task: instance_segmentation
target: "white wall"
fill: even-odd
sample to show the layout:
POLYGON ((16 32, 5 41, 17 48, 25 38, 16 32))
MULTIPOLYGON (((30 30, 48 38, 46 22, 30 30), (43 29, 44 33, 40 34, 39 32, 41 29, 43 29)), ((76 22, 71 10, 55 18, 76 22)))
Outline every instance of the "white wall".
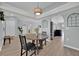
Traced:
POLYGON ((4 35, 8 36, 6 35, 15 36, 16 31, 15 30, 15 21, 9 21, 11 20, 7 21, 6 22, 6 34, 4 35))
MULTIPOLYGON (((2 21, 0 21, 0 52, 3 44, 3 43, 4 31, 4 26, 2 21)), ((0 9, 1 12, 3 10, 1 9, 0 9)), ((0 5, 1 5, 1 4, 0 3, 0 5)))
POLYGON ((67 27, 67 19, 68 15, 70 15, 72 13, 79 13, 79 7, 74 7, 76 8, 73 8, 65 12, 64 15, 63 14, 65 21, 64 19, 65 23, 64 26, 65 24, 65 30, 64 41, 64 45, 72 47, 79 49, 79 27, 67 27))
POLYGON ((68 15, 70 15, 72 13, 79 13, 79 6, 72 8, 61 12, 57 13, 51 16, 53 17, 59 15, 63 16, 64 20, 64 26, 63 24, 64 34, 64 46, 72 48, 77 49, 79 50, 79 35, 78 37, 79 33, 79 27, 67 27, 67 19, 68 15))
POLYGON ((3 42, 4 32, 3 28, 3 24, 0 20, 0 52, 3 44, 3 42))
MULTIPOLYGON (((59 12, 55 14, 51 15, 51 19, 52 18, 58 15, 63 16, 64 20, 64 25, 62 22, 62 24, 64 31, 64 45, 71 48, 78 49, 79 51, 79 27, 67 27, 67 19, 68 15, 70 15, 72 13, 79 13, 79 6, 73 8, 60 12, 59 12)), ((59 18, 56 19, 59 20, 59 18)), ((56 20, 56 22, 57 22, 57 21, 56 20)), ((55 26, 56 26, 56 25, 55 24, 55 26)), ((59 27, 59 26, 58 25, 58 27, 59 27)))
POLYGON ((18 19, 16 17, 12 16, 6 16, 5 19, 5 35, 16 36, 17 36, 18 32, 17 31, 17 21, 18 19))
POLYGON ((16 13, 14 13, 10 11, 4 10, 5 18, 7 21, 11 21, 15 22, 15 35, 18 35, 19 34, 18 27, 19 26, 23 26, 24 28, 24 35, 28 30, 29 27, 30 29, 38 26, 39 23, 38 22, 36 19, 34 19, 27 17, 24 16, 16 13), (31 25, 31 26, 30 27, 30 25, 31 25))

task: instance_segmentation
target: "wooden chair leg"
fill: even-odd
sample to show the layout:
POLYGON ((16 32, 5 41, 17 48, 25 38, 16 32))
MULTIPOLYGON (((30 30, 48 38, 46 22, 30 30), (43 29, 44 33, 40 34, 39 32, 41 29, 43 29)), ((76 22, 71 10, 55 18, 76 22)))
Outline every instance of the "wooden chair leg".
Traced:
POLYGON ((46 44, 46 38, 45 40, 45 46, 46 44))
POLYGON ((43 46, 43 41, 41 40, 39 40, 40 44, 40 47, 42 50, 43 46))
POLYGON ((35 53, 36 56, 36 50, 34 51, 35 53))
POLYGON ((28 56, 28 51, 26 49, 26 56, 28 56))
POLYGON ((4 41, 3 45, 5 45, 5 39, 4 37, 4 41))
POLYGON ((9 45, 11 43, 11 39, 9 37, 9 45))
POLYGON ((23 51, 21 47, 21 57, 22 55, 22 51, 23 51))

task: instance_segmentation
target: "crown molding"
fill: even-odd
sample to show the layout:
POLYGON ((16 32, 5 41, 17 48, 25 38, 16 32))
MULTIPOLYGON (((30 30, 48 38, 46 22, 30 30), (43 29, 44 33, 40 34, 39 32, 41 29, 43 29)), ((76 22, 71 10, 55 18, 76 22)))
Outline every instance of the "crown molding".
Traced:
POLYGON ((71 8, 75 7, 79 5, 79 3, 75 2, 69 2, 65 4, 51 10, 42 14, 39 16, 33 16, 33 14, 29 14, 29 13, 23 10, 12 6, 7 3, 2 3, 0 6, 1 9, 10 11, 24 16, 27 17, 31 18, 32 19, 37 19, 35 20, 39 19, 50 16, 56 13, 67 10, 71 8))
POLYGON ((79 3, 75 2, 69 2, 65 4, 53 9, 45 13, 44 13, 38 17, 36 18, 42 18, 53 15, 53 14, 63 11, 70 9, 74 7, 79 6, 79 3))
POLYGON ((37 19, 35 18, 30 14, 27 12, 23 10, 12 6, 6 3, 2 3, 0 6, 1 9, 13 12, 14 13, 19 14, 23 16, 28 17, 32 19, 37 19))

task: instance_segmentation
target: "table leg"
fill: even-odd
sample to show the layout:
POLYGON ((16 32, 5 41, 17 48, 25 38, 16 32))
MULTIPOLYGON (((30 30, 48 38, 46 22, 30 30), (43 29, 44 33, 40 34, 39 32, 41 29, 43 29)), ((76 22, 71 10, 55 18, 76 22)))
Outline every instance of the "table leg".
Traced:
POLYGON ((9 45, 11 43, 11 39, 9 37, 9 45))
POLYGON ((43 47, 43 41, 41 40, 39 40, 41 50, 43 47))
POLYGON ((46 38, 45 40, 45 46, 46 44, 46 38))
POLYGON ((36 40, 36 44, 37 52, 37 56, 39 53, 38 42, 38 40, 36 40))

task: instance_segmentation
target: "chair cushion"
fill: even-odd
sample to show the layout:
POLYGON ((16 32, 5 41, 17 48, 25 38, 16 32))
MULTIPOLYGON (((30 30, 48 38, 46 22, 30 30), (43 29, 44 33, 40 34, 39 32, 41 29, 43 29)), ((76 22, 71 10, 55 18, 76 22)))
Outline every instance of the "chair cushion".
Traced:
POLYGON ((34 48, 35 48, 35 44, 30 42, 29 42, 25 45, 24 45, 23 49, 26 50, 30 50, 34 48))

